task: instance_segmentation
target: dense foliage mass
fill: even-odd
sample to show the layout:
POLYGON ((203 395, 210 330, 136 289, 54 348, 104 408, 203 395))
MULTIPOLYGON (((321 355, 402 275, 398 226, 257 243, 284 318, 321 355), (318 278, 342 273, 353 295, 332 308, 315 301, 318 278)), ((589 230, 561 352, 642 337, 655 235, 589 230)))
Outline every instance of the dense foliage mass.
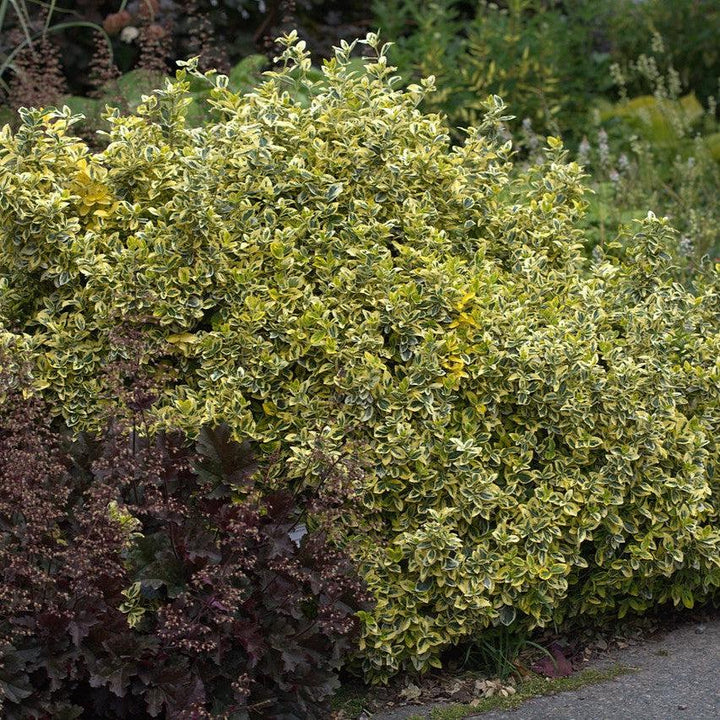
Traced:
POLYGON ((717 462, 718 398, 718 276, 713 268, 697 279, 694 294, 675 283, 667 252, 673 234, 666 222, 649 215, 622 249, 611 242, 589 268, 584 265, 579 227, 584 207, 581 167, 567 161, 560 142, 551 137, 540 164, 512 170, 512 146, 502 138, 503 104, 491 97, 482 125, 453 147, 440 117, 419 112, 423 87, 395 90, 382 48, 368 36, 379 56, 360 73, 350 71, 348 45, 325 65, 323 83, 311 83, 303 76, 310 63, 302 44, 286 38, 285 67, 248 95, 233 94, 219 76, 210 97, 220 120, 192 130, 184 122, 186 75, 146 100, 131 117, 113 116, 107 150, 94 154, 69 134, 73 119, 61 112, 27 111, 16 134, 5 128, 0 139, 0 319, 3 344, 31 365, 35 386, 74 429, 93 429, 114 395, 101 370, 129 353, 113 331, 120 315, 131 319, 151 351, 134 353, 162 387, 147 420, 192 431, 224 420, 235 434, 282 453, 294 484, 314 476, 313 446, 320 437, 331 454, 362 448, 368 467, 360 498, 365 527, 346 530, 377 605, 363 617, 362 659, 368 675, 382 680, 404 666, 433 667, 442 650, 495 624, 543 625, 571 614, 638 611, 667 600, 688 605, 714 594, 720 583, 717 462), (300 103, 291 93, 304 84, 308 102, 300 103))
POLYGON ((35 718, 237 718, 326 719, 329 697, 338 684, 336 672, 358 629, 354 614, 365 598, 347 557, 327 544, 325 530, 344 505, 348 477, 340 464, 326 464, 322 487, 298 496, 283 488, 269 492, 254 483, 258 469, 247 444, 231 442, 227 428, 205 429, 194 448, 178 435, 160 434, 149 444, 136 436, 133 444, 116 426, 99 438, 83 437, 72 445, 49 426, 47 407, 14 391, 5 396, 0 419, 0 714, 8 720, 35 718))

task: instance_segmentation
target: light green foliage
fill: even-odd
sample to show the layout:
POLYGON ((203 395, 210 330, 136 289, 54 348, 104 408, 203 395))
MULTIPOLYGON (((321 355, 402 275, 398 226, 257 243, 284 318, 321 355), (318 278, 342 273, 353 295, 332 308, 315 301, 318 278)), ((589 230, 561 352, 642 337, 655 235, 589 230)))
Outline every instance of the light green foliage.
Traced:
POLYGON ((191 130, 184 121, 189 78, 185 71, 126 118, 113 114, 108 147, 95 155, 72 136, 69 113, 28 110, 18 131, 0 134, 0 341, 30 362, 36 383, 73 428, 93 429, 113 399, 101 371, 115 358, 137 353, 112 332, 121 319, 141 330, 157 356, 139 356, 158 377, 171 365, 179 377, 165 386, 149 421, 195 429, 225 419, 238 435, 280 450, 297 475, 307 470, 317 437, 331 450, 360 449, 369 468, 358 498, 367 524, 350 539, 378 605, 363 617, 362 660, 369 676, 382 680, 408 664, 422 670, 437 664, 439 651, 497 624, 541 625, 575 613, 640 610, 668 599, 689 605, 713 592, 720 581, 715 437, 718 423, 718 277, 710 272, 695 296, 673 283, 666 253, 672 230, 651 216, 637 229, 627 258, 605 258, 583 273, 579 221, 584 208, 581 168, 567 161, 560 141, 550 137, 543 163, 512 173, 512 148, 498 133, 505 106, 490 97, 482 125, 453 149, 441 118, 417 110, 426 92, 419 85, 397 92, 376 37, 367 37, 379 54, 361 73, 348 71, 350 45, 325 65, 321 86, 303 78, 311 64, 301 43, 286 37, 285 67, 247 96, 230 92, 218 76, 210 100, 220 120, 191 130), (306 82, 304 102, 290 95, 306 82))
POLYGON ((668 144, 677 146, 678 141, 688 134, 694 124, 704 116, 704 110, 693 93, 675 99, 648 95, 639 96, 605 108, 600 114, 601 120, 619 119, 625 121, 637 132, 657 144, 668 144))

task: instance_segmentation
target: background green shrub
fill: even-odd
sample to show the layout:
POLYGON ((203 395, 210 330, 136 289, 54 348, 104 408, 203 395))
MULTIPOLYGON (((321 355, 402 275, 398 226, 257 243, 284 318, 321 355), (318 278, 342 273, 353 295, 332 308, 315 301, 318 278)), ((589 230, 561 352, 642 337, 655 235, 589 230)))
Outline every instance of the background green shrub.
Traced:
POLYGON ((609 88, 611 83, 607 71, 609 55, 598 50, 597 36, 606 27, 606 5, 578 0, 562 5, 544 0, 511 0, 505 3, 469 3, 456 0, 437 0, 417 3, 410 0, 390 0, 374 4, 376 22, 382 33, 396 43, 391 49, 390 57, 407 79, 435 75, 438 91, 426 99, 425 109, 445 112, 452 127, 474 125, 483 114, 482 103, 488 94, 499 94, 509 106, 518 124, 526 119, 543 134, 581 136, 591 102, 609 88))
POLYGON ((70 135, 70 114, 28 110, 17 133, 4 129, 0 138, 0 319, 3 343, 31 364, 36 386, 75 429, 92 429, 114 397, 101 369, 114 360, 135 355, 163 387, 147 421, 195 430, 220 421, 286 458, 294 483, 313 475, 312 451, 319 438, 332 454, 363 447, 369 471, 359 489, 365 525, 345 531, 378 605, 363 617, 362 661, 368 675, 382 680, 408 664, 421 670, 438 664, 440 651, 497 624, 542 625, 576 613, 635 612, 667 600, 688 605, 714 594, 720 581, 717 478, 718 383, 717 278, 714 269, 697 279, 695 294, 676 284, 668 253, 674 235, 666 222, 649 216, 625 244, 606 243, 606 254, 586 268, 580 226, 584 205, 581 167, 567 161, 560 141, 550 137, 539 164, 512 169, 512 146, 501 133, 505 110, 500 98, 488 98, 486 118, 454 148, 442 118, 417 110, 426 93, 420 85, 394 90, 384 51, 371 34, 366 41, 379 55, 360 74, 353 68, 347 43, 325 67, 323 83, 308 80, 309 58, 303 43, 285 37, 284 68, 244 97, 229 91, 220 76, 209 96, 219 120, 191 130, 184 121, 190 81, 185 71, 126 118, 113 114, 107 148, 94 154, 70 135), (120 315, 132 319, 151 351, 128 351, 113 331, 120 315))
POLYGON ((645 209, 669 217, 679 236, 672 251, 686 281, 690 281, 707 256, 712 259, 720 256, 720 240, 717 205, 714 201, 720 177, 720 147, 714 100, 703 106, 694 92, 687 93, 676 70, 661 59, 668 55, 663 39, 656 35, 653 39, 653 54, 643 54, 623 67, 613 65, 613 73, 621 100, 615 103, 598 102, 594 113, 593 132, 580 143, 578 158, 591 174, 589 185, 595 191, 590 203, 589 222, 592 230, 588 236, 589 249, 616 233, 619 226, 645 209), (644 94, 630 97, 630 86, 639 87, 644 94))

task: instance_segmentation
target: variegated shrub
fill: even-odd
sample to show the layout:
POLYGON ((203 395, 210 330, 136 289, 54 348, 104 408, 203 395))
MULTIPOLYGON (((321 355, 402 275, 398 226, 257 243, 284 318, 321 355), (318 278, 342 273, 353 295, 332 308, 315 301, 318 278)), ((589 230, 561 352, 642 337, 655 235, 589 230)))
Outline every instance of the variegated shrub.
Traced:
POLYGON ((155 374, 171 377, 151 413, 151 421, 191 430, 220 421, 282 453, 298 476, 307 470, 316 438, 335 451, 350 448, 364 454, 368 471, 359 495, 367 525, 349 538, 378 604, 364 617, 363 660, 368 675, 382 680, 408 664, 420 669, 436 665, 440 651, 497 623, 543 624, 572 614, 637 611, 668 599, 688 605, 715 592, 720 580, 717 462, 718 394, 718 276, 711 270, 692 292, 674 284, 664 249, 671 229, 651 216, 640 224, 628 256, 608 257, 584 268, 578 220, 584 208, 581 173, 551 137, 544 164, 522 172, 512 168, 512 149, 498 131, 504 109, 498 98, 489 100, 485 122, 452 148, 442 118, 417 110, 426 88, 395 89, 381 48, 368 36, 378 55, 360 74, 349 69, 350 47, 343 46, 301 103, 293 99, 310 63, 301 43, 286 37, 285 67, 248 95, 233 95, 219 76, 210 97, 221 120, 194 130, 185 126, 186 70, 127 117, 113 116, 108 147, 97 154, 72 137, 69 113, 27 110, 15 135, 5 128, 0 137, 0 319, 2 343, 31 365, 35 383, 73 428, 93 428, 113 400, 102 371, 127 348, 115 338, 122 318, 143 332, 149 352, 136 358, 155 374))

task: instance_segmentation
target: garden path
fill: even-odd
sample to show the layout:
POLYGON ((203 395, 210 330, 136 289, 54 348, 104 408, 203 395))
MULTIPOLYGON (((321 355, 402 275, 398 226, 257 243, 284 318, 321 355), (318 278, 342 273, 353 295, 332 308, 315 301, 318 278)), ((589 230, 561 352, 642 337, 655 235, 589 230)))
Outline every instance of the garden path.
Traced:
MULTIPOLYGON (((606 653, 587 666, 603 670, 617 664, 634 670, 609 681, 554 695, 531 698, 514 710, 495 710, 466 716, 467 720, 720 720, 720 615, 700 623, 696 621, 680 625, 657 639, 649 639, 637 645, 606 653)), ((371 720, 404 720, 408 718, 430 718, 434 708, 414 706, 373 715, 371 720)), ((443 717, 442 706, 437 706, 435 717, 443 717)))

